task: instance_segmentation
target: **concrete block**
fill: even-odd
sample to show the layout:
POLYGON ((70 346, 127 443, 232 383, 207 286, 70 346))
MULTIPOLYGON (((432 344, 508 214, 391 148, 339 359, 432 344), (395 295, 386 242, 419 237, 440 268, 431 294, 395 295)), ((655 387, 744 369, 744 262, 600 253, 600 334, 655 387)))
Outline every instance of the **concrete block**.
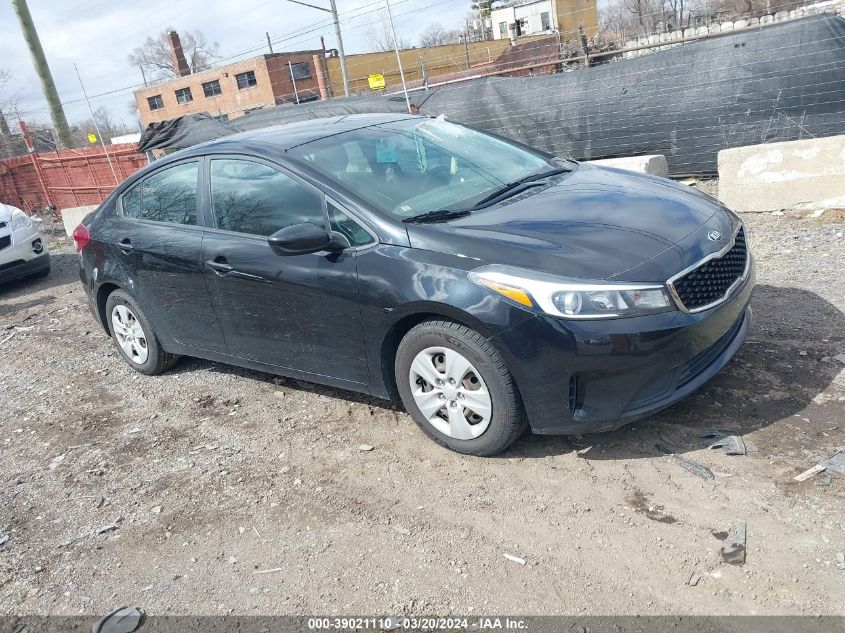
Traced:
POLYGON ((740 147, 720 151, 718 155, 719 187, 719 199, 730 208, 739 211, 775 211, 783 209, 815 210, 845 207, 845 135, 740 147))
POLYGON ((732 22, 724 22, 720 24, 721 32, 726 32, 735 30, 734 29, 734 23, 732 22))
POLYGON ((668 177, 669 174, 667 161, 664 155, 645 155, 641 156, 626 157, 588 161, 591 164, 616 168, 663 177, 668 177))
POLYGON ((746 28, 748 25, 748 21, 744 19, 740 19, 735 21, 733 25, 735 30, 738 29, 746 28))
POLYGON ((81 222, 84 217, 96 209, 98 205, 93 205, 89 206, 85 206, 72 208, 66 208, 61 211, 61 215, 67 237, 71 237, 75 229, 81 222))
POLYGON ((760 23, 761 25, 768 24, 772 23, 774 20, 774 16, 772 15, 765 15, 760 18, 760 23))
POLYGON ((719 33, 720 31, 720 24, 718 23, 714 23, 709 26, 709 33, 719 33))

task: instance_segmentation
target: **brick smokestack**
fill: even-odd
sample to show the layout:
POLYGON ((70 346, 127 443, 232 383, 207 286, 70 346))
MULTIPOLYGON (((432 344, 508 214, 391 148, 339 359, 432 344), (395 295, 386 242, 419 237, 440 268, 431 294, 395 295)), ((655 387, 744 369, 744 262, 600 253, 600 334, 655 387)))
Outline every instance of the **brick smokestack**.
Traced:
POLYGON ((169 31, 168 35, 173 63, 174 69, 178 77, 183 77, 191 74, 191 70, 186 59, 178 33, 175 31, 169 31))

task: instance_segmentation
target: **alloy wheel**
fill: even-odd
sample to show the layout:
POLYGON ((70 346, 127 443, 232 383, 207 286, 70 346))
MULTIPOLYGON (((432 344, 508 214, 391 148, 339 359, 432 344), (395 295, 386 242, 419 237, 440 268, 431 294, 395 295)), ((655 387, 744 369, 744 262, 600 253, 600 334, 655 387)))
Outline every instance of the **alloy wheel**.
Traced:
POLYGON ((470 440, 481 436, 489 426, 492 414, 492 401, 489 391, 480 374, 468 359, 455 350, 443 347, 429 347, 419 352, 412 362, 409 374, 411 390, 417 406, 430 424, 441 433, 455 439, 470 440))
POLYGON ((113 308, 111 316, 113 331, 118 343, 125 354, 134 364, 143 365, 147 360, 149 351, 145 333, 137 317, 127 305, 119 304, 113 308))

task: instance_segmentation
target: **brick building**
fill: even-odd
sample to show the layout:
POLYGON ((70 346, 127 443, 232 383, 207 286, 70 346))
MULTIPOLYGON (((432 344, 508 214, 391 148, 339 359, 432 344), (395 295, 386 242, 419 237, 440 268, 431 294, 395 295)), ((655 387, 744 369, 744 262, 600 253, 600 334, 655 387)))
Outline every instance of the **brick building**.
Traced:
POLYGON ((315 58, 324 59, 325 50, 314 50, 266 54, 192 74, 186 60, 177 33, 170 32, 170 42, 178 77, 133 92, 143 125, 164 121, 188 114, 207 113, 213 116, 225 115, 232 120, 251 110, 284 103, 320 99, 318 70, 315 66, 315 58))

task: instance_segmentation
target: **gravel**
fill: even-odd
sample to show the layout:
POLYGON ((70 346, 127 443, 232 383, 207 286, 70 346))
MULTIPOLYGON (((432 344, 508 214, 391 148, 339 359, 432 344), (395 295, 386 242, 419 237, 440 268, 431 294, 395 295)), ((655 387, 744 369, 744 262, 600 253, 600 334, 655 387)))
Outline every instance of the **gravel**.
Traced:
POLYGON ((845 480, 824 472, 801 483, 792 478, 845 446, 845 366, 834 358, 845 352, 845 243, 843 215, 832 212, 817 218, 762 214, 744 216, 758 264, 758 289, 753 300, 755 320, 748 340, 734 361, 696 395, 648 420, 613 433, 580 437, 524 437, 504 456, 486 459, 458 456, 428 441, 399 407, 369 397, 199 360, 183 359, 166 375, 144 378, 127 367, 88 310, 77 277, 75 255, 63 236, 53 231, 54 271, 48 278, 0 287, 0 614, 106 614, 126 604, 151 614, 447 614, 842 614, 845 577, 845 480), (709 427, 735 428, 749 447, 745 457, 702 448, 698 435, 709 427), (738 520, 747 522, 746 563, 740 567, 723 563, 717 534, 732 533, 738 520), (715 479, 700 479, 655 447, 657 441, 675 446, 679 455, 711 469, 715 479))

